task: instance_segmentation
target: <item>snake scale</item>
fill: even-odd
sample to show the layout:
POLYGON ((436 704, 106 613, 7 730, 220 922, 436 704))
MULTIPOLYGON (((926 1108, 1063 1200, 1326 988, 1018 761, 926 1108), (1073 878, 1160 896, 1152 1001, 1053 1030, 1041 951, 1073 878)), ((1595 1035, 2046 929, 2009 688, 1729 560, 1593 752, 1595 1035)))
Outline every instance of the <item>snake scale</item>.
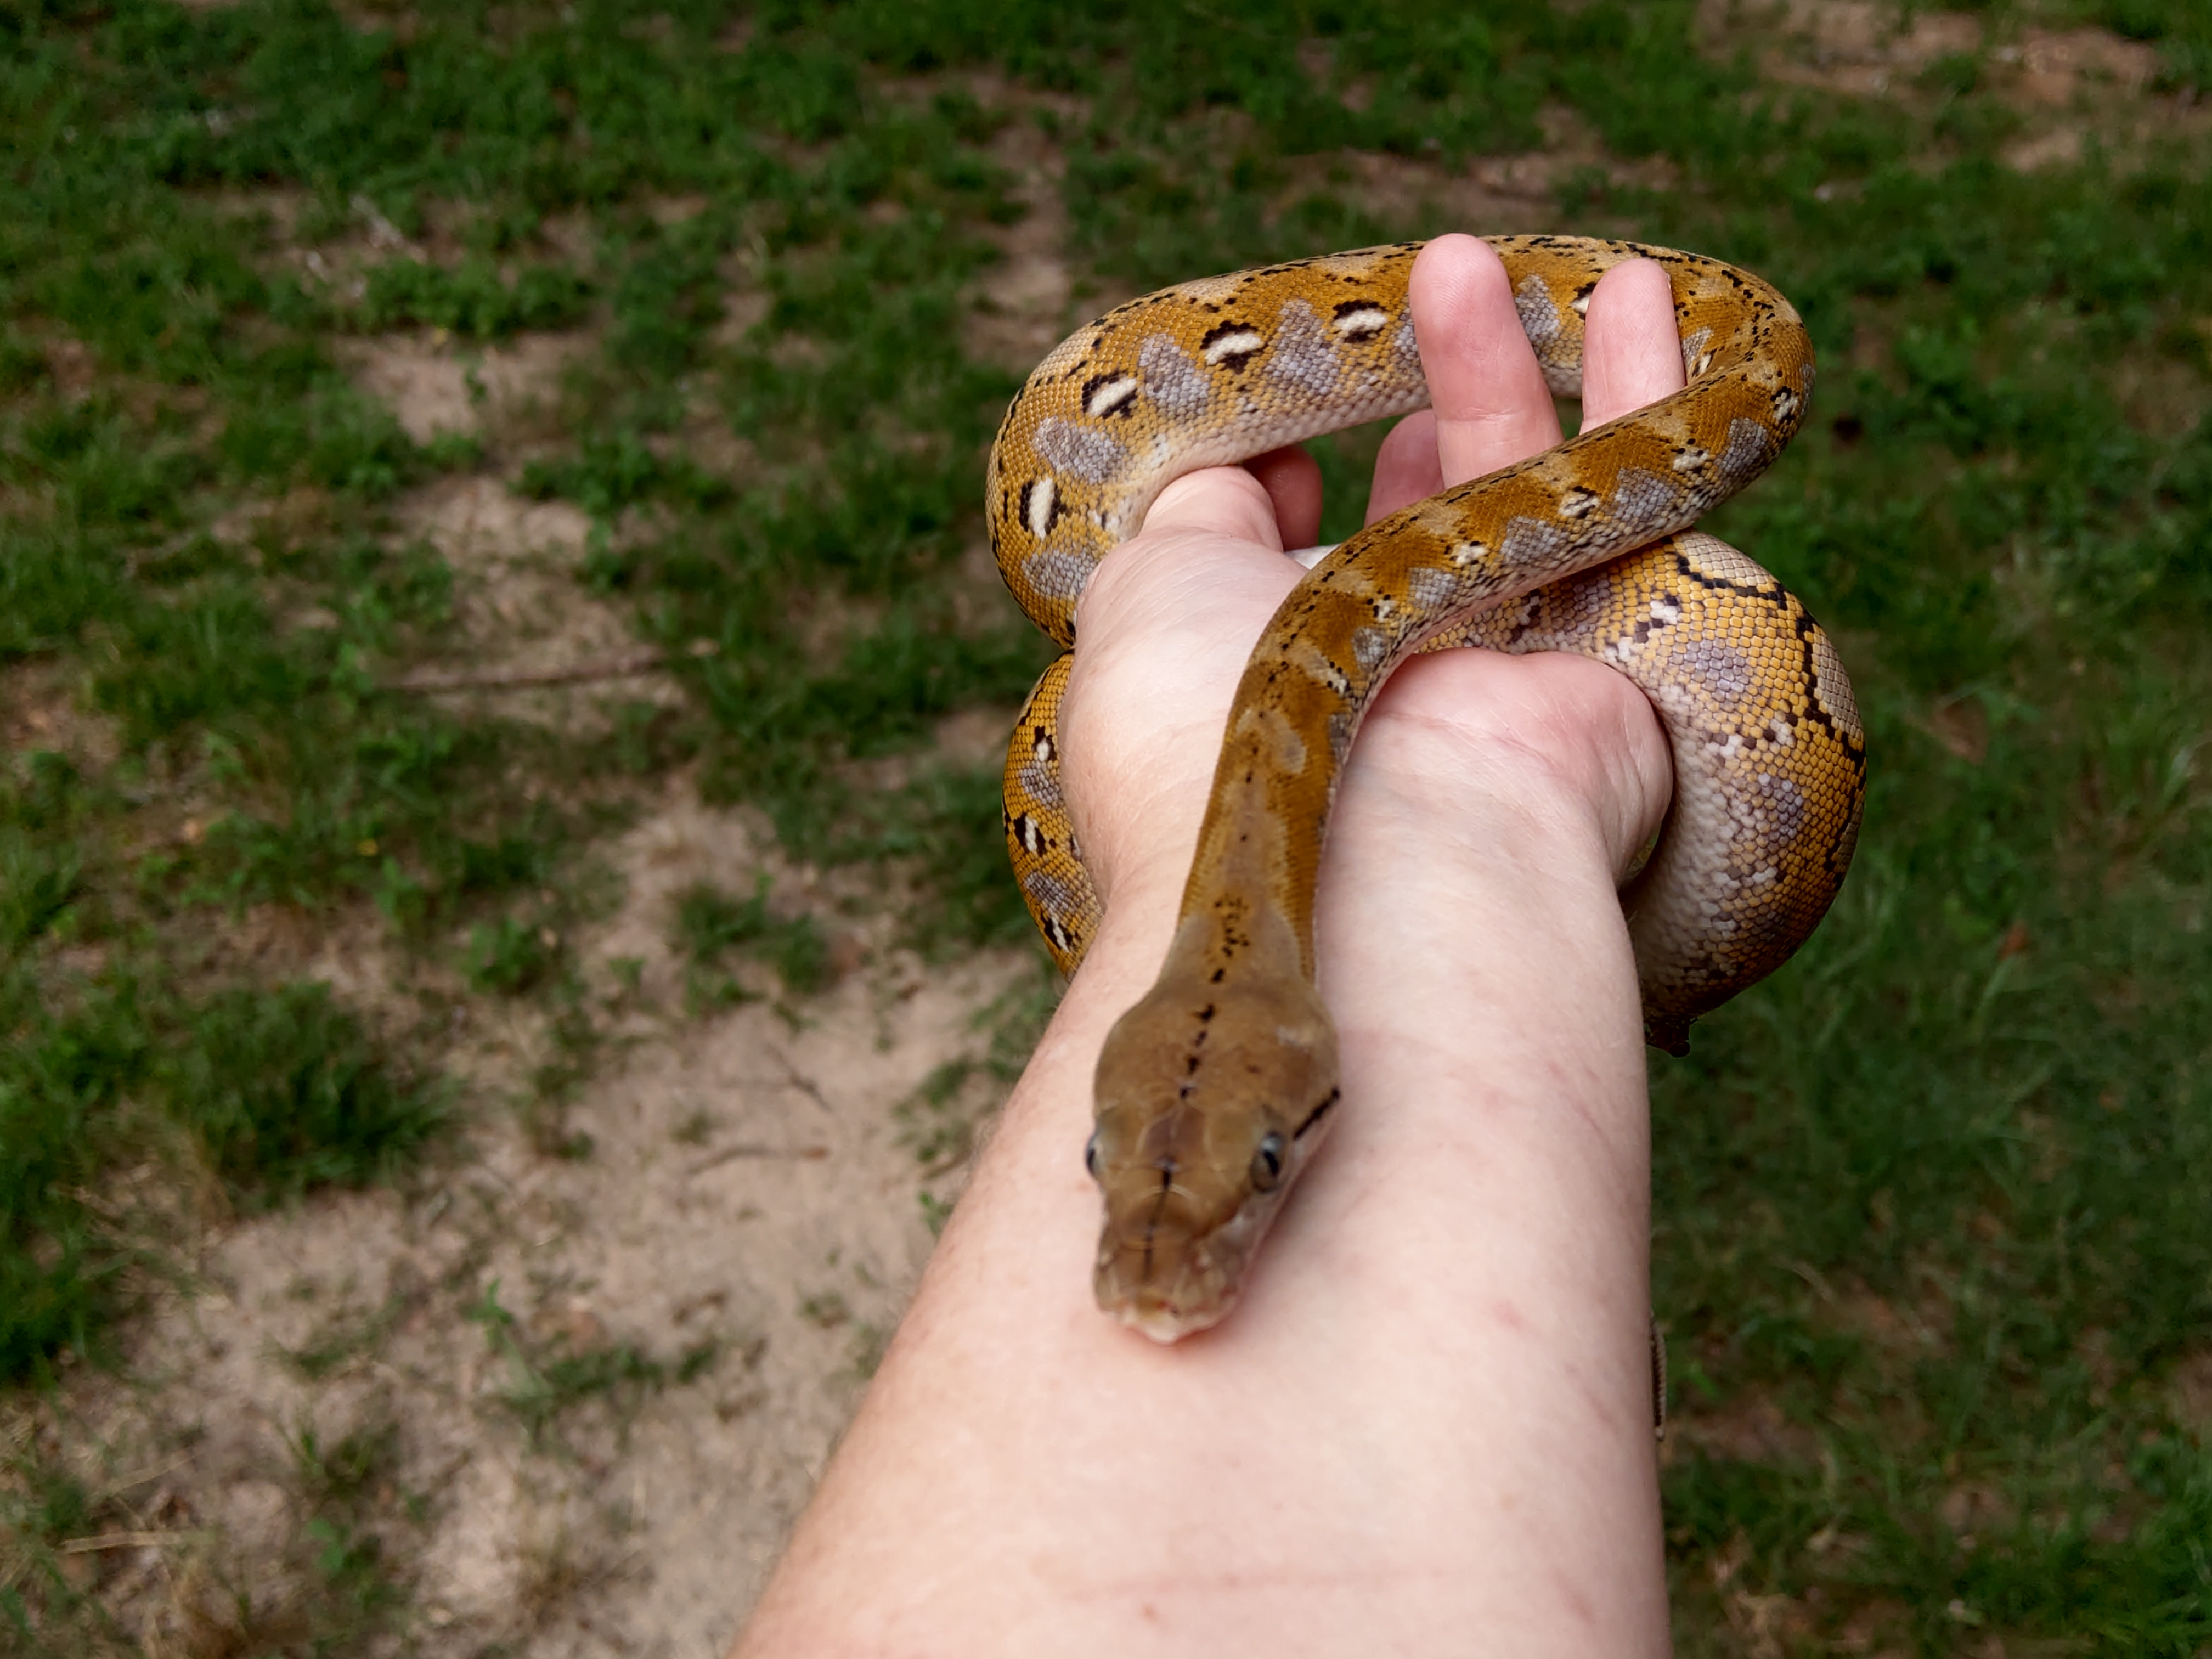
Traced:
MULTIPOLYGON (((1863 795, 1864 739, 1851 689, 1830 642, 1797 601, 1747 556, 1690 526, 1767 468, 1803 421, 1815 373, 1808 338, 1794 309, 1763 280, 1706 257, 1622 241, 1521 235, 1486 239, 1504 261, 1522 327, 1555 393, 1580 392, 1583 313, 1601 273, 1632 258, 1656 260, 1670 278, 1687 385, 1668 398, 1378 520, 1320 560, 1267 623, 1237 687, 1173 941, 1157 984, 1109 1033, 1099 1060, 1088 1164, 1105 1200, 1094 1285, 1102 1307, 1159 1341, 1208 1328, 1233 1305, 1248 1262, 1328 1124, 1339 1096, 1335 1036, 1314 981, 1314 888, 1334 791, 1360 720, 1394 667, 1414 652, 1455 645, 1579 653, 1626 673, 1655 705, 1672 748, 1675 792, 1658 845, 1624 890, 1650 1042, 1682 1054, 1689 1022, 1774 969, 1810 934, 1835 896, 1854 850, 1863 795)), ((1009 409, 988 463, 988 511, 997 562, 1024 612, 1064 647, 1074 644, 1077 605, 1100 557, 1137 532, 1158 490, 1181 474, 1428 404, 1407 294, 1419 243, 1402 243, 1188 282, 1122 306, 1070 337, 1038 366, 1009 409)), ((1063 970, 1079 964, 1099 909, 1061 794, 1056 714, 1073 657, 1063 654, 1031 691, 1009 747, 1005 777, 1006 835, 1030 911, 1063 970)))

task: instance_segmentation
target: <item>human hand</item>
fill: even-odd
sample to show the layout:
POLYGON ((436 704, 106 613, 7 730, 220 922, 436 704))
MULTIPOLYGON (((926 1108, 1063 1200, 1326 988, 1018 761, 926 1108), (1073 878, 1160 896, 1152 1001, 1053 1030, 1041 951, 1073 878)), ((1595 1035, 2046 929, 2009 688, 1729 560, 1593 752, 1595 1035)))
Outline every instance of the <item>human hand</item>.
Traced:
MULTIPOLYGON (((1476 1628, 1511 1652, 1665 1654, 1668 1616, 1649 1413, 1645 1088, 1633 962, 1611 878, 1665 803, 1668 757, 1650 707, 1624 678, 1579 659, 1446 651, 1406 664, 1381 696, 1346 768, 1317 894, 1316 960, 1342 1053, 1344 1104, 1330 1141, 1274 1230, 1236 1316, 1203 1336, 1162 1348, 1101 1316, 1090 1295, 1099 1209, 1081 1158, 1106 1031, 1157 974, 1191 855, 1231 697, 1255 635, 1301 573, 1281 550, 1313 539, 1320 481, 1309 458, 1289 452, 1182 479, 1153 507, 1145 532, 1105 559, 1083 604, 1073 681, 1061 710, 1062 782, 1107 908, 1103 925, 995 1127, 921 1288, 739 1652, 759 1656, 939 1650, 981 1654, 1429 1652, 1476 1628)), ((1416 265, 1413 302, 1437 413, 1401 423, 1377 462, 1373 515, 1550 446, 1559 433, 1495 254, 1468 238, 1443 238, 1416 265)), ((1609 273, 1591 301, 1586 408, 1603 418, 1679 386, 1680 364, 1662 272, 1634 264, 1609 273)))
MULTIPOLYGON (((1304 450, 1291 447, 1245 465, 1188 474, 1161 494, 1141 534, 1107 556, 1084 597, 1074 673, 1062 708, 1063 775, 1085 857, 1109 908, 1135 892, 1179 888, 1187 872, 1233 690, 1257 635, 1303 572, 1284 552, 1314 540, 1322 508, 1320 471, 1304 450)), ((1397 671, 1361 731, 1333 836, 1346 856, 1372 835, 1404 848, 1407 813, 1436 823, 1501 802, 1548 818, 1564 811, 1588 824, 1616 873, 1648 838, 1664 811, 1671 773, 1663 739, 1648 703, 1624 678, 1589 661, 1551 653, 1517 658, 1471 649, 1426 654, 1397 671)), ((1443 236, 1425 248, 1411 276, 1411 305, 1435 405, 1398 423, 1378 454, 1367 520, 1554 446, 1561 438, 1552 400, 1520 325, 1503 266, 1488 246, 1469 236, 1443 236)), ((1668 283, 1659 266, 1638 260, 1608 271, 1593 295, 1588 313, 1583 407, 1592 426, 1660 398, 1684 384, 1668 283)))

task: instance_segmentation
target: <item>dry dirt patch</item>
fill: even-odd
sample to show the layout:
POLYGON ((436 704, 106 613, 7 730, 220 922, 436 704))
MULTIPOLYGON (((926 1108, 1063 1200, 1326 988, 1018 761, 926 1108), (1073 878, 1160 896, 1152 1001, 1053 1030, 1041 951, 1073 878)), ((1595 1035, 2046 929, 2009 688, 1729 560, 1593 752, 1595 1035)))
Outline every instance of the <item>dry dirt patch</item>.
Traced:
MULTIPOLYGON (((450 969, 408 958, 368 912, 313 923, 276 905, 247 912, 210 943, 210 966, 320 979, 376 1024, 420 1042, 425 994, 455 1016, 439 1046, 470 1127, 463 1144, 404 1191, 320 1197, 285 1213, 235 1221, 207 1202, 177 1224, 196 1237, 192 1272, 133 1333, 121 1376, 74 1376, 22 1431, 131 1523, 70 1543, 70 1571, 148 1650, 198 1653, 307 1639, 331 1539, 312 1468, 335 1447, 372 1448, 375 1465, 356 1519, 403 1593, 410 1630, 429 1654, 709 1653, 732 1638, 901 1311, 932 1241, 921 1192, 947 1199, 960 1171, 925 1166, 897 1110, 937 1069, 989 1048, 976 1017, 1038 973, 1033 952, 1007 952, 934 968, 897 949, 880 891, 831 938, 840 984, 804 1003, 780 998, 765 972, 745 980, 760 1000, 701 1018, 670 939, 677 896, 699 880, 746 895, 758 876, 825 917, 842 888, 778 855, 745 814, 703 808, 681 782, 599 853, 623 897, 574 945, 599 1045, 595 1071, 559 1109, 558 1144, 589 1156, 551 1156, 534 1074, 554 1051, 550 1012, 532 1002, 470 994, 450 969)), ((571 504, 526 501, 494 475, 447 477, 393 503, 391 533, 434 545, 454 573, 454 667, 520 675, 638 652, 629 618, 575 580, 595 526, 571 504)), ((573 343, 545 338, 469 356, 427 331, 362 343, 351 367, 417 437, 474 428, 501 441, 556 378, 573 343)), ((97 747, 56 672, 33 664, 8 671, 8 735, 46 747, 97 747)), ((579 738, 603 721, 609 684, 441 692, 579 738)), ((227 537, 282 537, 314 503, 264 503, 216 527, 227 537)), ((621 679, 623 698, 678 699, 674 680, 654 673, 621 679)), ((984 745, 973 721, 949 721, 945 743, 961 752, 984 745)), ((963 1111, 992 1103, 966 1087, 963 1111)))
POLYGON ((82 771, 97 774, 112 764, 120 750, 113 720, 87 710, 81 701, 82 669, 57 659, 34 657, 0 668, 0 742, 11 755, 35 750, 61 753, 82 771))
MULTIPOLYGON (((1273 206, 1280 213, 1319 189, 1335 190, 1374 217, 1401 224, 1483 234, 1558 232, 1571 228, 1556 198, 1559 185, 1577 173, 1593 173, 1613 187, 1657 190, 1674 188, 1678 170, 1668 158, 1656 156, 1626 161, 1607 154, 1594 126, 1565 105, 1551 104, 1539 113, 1543 143, 1536 150, 1480 157, 1456 167, 1429 158, 1351 151, 1301 158, 1273 206)), ((1030 93, 992 76, 969 76, 959 83, 981 103, 1013 115, 992 143, 992 158, 1016 179, 1011 194, 1025 210, 1022 217, 993 234, 1002 257, 981 279, 964 340, 973 355, 1024 374, 1074 327, 1135 295, 1132 289, 1079 283, 1066 253, 1068 222, 1059 185, 1066 168, 1060 143, 1037 124, 1043 114, 1066 129, 1079 126, 1087 112, 1079 99, 1030 93)))
POLYGON ((471 348, 454 340, 446 330, 434 329, 386 336, 353 343, 344 355, 359 385, 386 404, 410 438, 424 444, 442 434, 466 435, 526 418, 555 394, 560 372, 592 344, 589 336, 579 334, 523 335, 501 344, 471 348))
POLYGON ((1688 1449, 1712 1457, 1745 1462, 1807 1465, 1817 1462, 1820 1449, 1817 1438, 1810 1431, 1788 1421, 1775 1401, 1754 1395, 1721 1412, 1690 1408, 1669 1413, 1665 1439, 1662 1443, 1662 1466, 1670 1465, 1688 1449))
POLYGON ((2161 63, 2157 48, 2145 42, 2128 40, 2100 29, 2086 28, 2061 32, 2031 28, 2016 44, 1999 46, 1992 54, 2000 64, 2019 65, 2018 94, 2034 102, 2062 106, 2070 102, 2080 89, 2102 82, 2130 95, 2144 91, 2158 76, 2161 63))
POLYGON ((1873 99, 1925 99, 1942 94, 1922 83, 1925 72, 1944 58, 1973 58, 1984 83, 2020 114, 2023 129, 2002 151, 2008 166, 2027 172, 2076 162, 2092 136, 2110 148, 2138 148, 2157 137, 2212 125, 2212 114, 2195 88, 2157 91, 2162 61, 2156 46, 2099 29, 2010 28, 1966 12, 1923 11, 1874 0, 1705 0, 1698 15, 1702 37, 1716 50, 1739 40, 1756 46, 1761 74, 1771 82, 1873 99))
POLYGON ((1589 229, 1587 221, 1575 225, 1559 205, 1559 186, 1577 174, 1592 173, 1615 188, 1671 189, 1676 181, 1674 164, 1661 156, 1626 163, 1607 156, 1594 129, 1574 111, 1551 104, 1538 114, 1545 143, 1536 150, 1478 157, 1456 168, 1429 158, 1348 151, 1314 160, 1314 175, 1291 186, 1283 206, 1310 192, 1322 177, 1343 179, 1332 187, 1365 211, 1387 222, 1421 227, 1431 234, 1457 230, 1476 234, 1545 234, 1589 229))
POLYGON ((1739 0, 1708 0, 1699 16, 1709 37, 1726 27, 1755 21, 1781 37, 1761 55, 1761 70, 1769 79, 1858 95, 1882 95, 1943 55, 1975 53, 1983 45, 1983 21, 1967 13, 1916 12, 1906 17, 1899 7, 1863 0, 1791 0, 1785 5, 1745 5, 1739 0))
MULTIPOLYGON (((604 731, 610 683, 624 701, 671 704, 681 695, 667 675, 639 672, 635 665, 649 658, 624 611, 596 599, 578 579, 578 568, 595 535, 592 517, 563 500, 531 501, 514 491, 512 464, 557 396, 562 374, 593 347, 588 332, 527 335, 493 346, 470 346, 440 328, 401 331, 349 343, 342 356, 358 385, 384 404, 410 437, 424 444, 441 435, 477 436, 498 456, 504 471, 451 476, 401 498, 392 508, 392 525, 400 538, 426 541, 441 555, 454 574, 455 620, 461 640, 451 661, 422 665, 404 684, 469 700, 472 711, 528 720, 580 738, 604 731), (575 683, 550 686, 532 682, 568 675, 575 683)), ((615 534, 643 533, 643 524, 624 522, 615 534)))
POLYGON ((2169 1383, 2169 1398, 2173 1419, 2203 1443, 2212 1443, 2212 1349, 2203 1349, 2189 1355, 2176 1367, 2169 1383))
MULTIPOLYGON (((979 82, 970 88, 993 108, 1012 105, 1018 112, 991 145, 992 158, 1017 180, 1010 194, 1025 209, 1022 217, 995 233, 1002 259, 986 271, 979 285, 978 302, 967 325, 966 346, 972 356, 1024 374, 1082 319, 1075 316, 1075 283, 1065 252, 1069 225, 1059 185, 1066 167, 1059 148, 1030 118, 1036 103, 995 82, 979 82)), ((1072 109, 1071 100, 1060 100, 1055 109, 1072 109)))
POLYGON ((477 475, 448 478, 401 500, 393 514, 400 535, 426 541, 441 554, 454 574, 454 617, 465 644, 456 647, 451 661, 426 665, 409 683, 459 676, 477 684, 434 694, 464 700, 476 711, 531 720, 580 738, 605 729, 611 687, 623 701, 673 704, 682 695, 669 675, 626 667, 648 659, 625 611, 596 599, 578 579, 578 568, 593 534, 591 518, 568 502, 526 501, 497 477, 477 475), (569 684, 532 684, 533 678, 581 671, 586 678, 569 684))
POLYGON ((842 1428, 929 1249, 919 1164, 894 1112, 933 1069, 982 1047, 973 1013, 1036 970, 1024 952, 934 969, 889 948, 830 994, 797 1007, 762 1000, 704 1020, 687 1013, 667 941, 675 894, 701 878, 743 890, 763 864, 750 823, 678 798, 613 846, 628 896, 580 949, 596 1004, 621 1039, 566 1115, 588 1157, 545 1157, 517 1114, 534 1040, 531 1015, 476 1019, 455 1058, 478 1107, 465 1154, 408 1190, 335 1197, 210 1234, 191 1293, 173 1296, 139 1334, 128 1381, 81 1381, 53 1405, 96 1482, 159 1466, 159 1500, 142 1503, 145 1537, 100 1548, 106 1600, 148 1643, 183 1643, 237 1595, 273 1619, 300 1587, 303 1448, 374 1441, 387 1448, 370 1504, 388 1554, 404 1564, 425 1651, 464 1656, 503 1642, 535 1655, 714 1653, 730 1640, 842 1428), (559 1377, 576 1372, 632 1379, 562 1400, 559 1377))

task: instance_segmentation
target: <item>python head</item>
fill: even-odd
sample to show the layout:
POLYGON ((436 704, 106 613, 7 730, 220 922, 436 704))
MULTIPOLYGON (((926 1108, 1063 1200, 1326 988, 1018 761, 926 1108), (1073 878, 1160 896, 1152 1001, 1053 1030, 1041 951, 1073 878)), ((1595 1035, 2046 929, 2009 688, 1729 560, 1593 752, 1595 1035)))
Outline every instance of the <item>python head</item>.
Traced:
POLYGON ((1166 1344, 1211 1327, 1225 1316, 1238 1298, 1247 1266, 1326 1130, 1340 1092, 1335 1031, 1314 987, 1299 974, 1212 982, 1204 972, 1176 973, 1171 970, 1113 1027, 1102 1050, 1096 1081, 1096 1124, 1085 1156, 1104 1200, 1104 1218, 1093 1279, 1099 1306, 1152 1340, 1166 1344))

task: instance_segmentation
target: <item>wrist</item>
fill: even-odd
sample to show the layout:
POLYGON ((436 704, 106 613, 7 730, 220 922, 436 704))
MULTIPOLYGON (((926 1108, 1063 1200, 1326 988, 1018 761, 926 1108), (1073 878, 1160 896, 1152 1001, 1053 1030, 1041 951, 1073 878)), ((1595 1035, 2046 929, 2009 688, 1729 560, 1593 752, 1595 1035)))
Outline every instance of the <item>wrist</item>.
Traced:
POLYGON ((1642 1066, 1640 1003, 1632 950, 1618 896, 1613 853, 1597 808, 1582 791, 1513 773, 1510 785, 1488 793, 1460 778, 1440 789, 1431 775, 1401 773, 1379 752, 1375 768, 1348 779, 1322 870, 1316 916, 1320 984, 1344 1036, 1362 1030, 1395 1042, 1475 1054, 1555 1032, 1564 1022, 1638 1072, 1642 1066))
MULTIPOLYGON (((1469 650, 1409 664, 1356 743, 1321 874, 1316 921, 1321 984, 1348 1050, 1377 1042, 1391 1054, 1486 1055, 1571 1054, 1593 1097, 1637 1107, 1644 1076, 1640 994, 1617 882, 1663 812, 1672 772, 1650 707, 1624 679, 1599 665, 1558 657, 1515 659, 1469 650), (1565 1048, 1557 1042, 1563 1027, 1578 1034, 1565 1048)), ((1640 1159, 1641 1131, 1632 1110, 1604 1135, 1614 1154, 1640 1159)))
MULTIPOLYGON (((1423 857, 1471 860, 1471 873, 1504 860, 1572 879, 1594 863, 1609 886, 1623 880, 1659 828, 1671 795, 1673 764, 1656 715, 1640 690, 1603 665, 1553 653, 1517 657, 1471 648, 1420 656, 1398 671, 1360 733, 1345 781, 1337 834, 1401 842, 1423 837, 1423 857)), ((1378 845, 1373 862, 1386 868, 1404 857, 1378 845)))

